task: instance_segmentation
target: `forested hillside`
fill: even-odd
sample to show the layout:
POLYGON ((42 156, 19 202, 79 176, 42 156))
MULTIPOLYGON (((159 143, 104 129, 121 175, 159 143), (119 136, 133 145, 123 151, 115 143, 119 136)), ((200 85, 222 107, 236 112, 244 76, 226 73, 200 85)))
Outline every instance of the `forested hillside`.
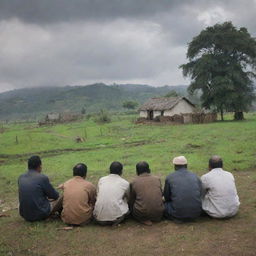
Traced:
POLYGON ((40 88, 20 89, 6 92, 0 94, 0 119, 38 119, 49 112, 60 112, 69 111, 81 113, 81 111, 84 107, 87 113, 92 113, 104 109, 110 111, 122 111, 126 110, 122 106, 123 102, 129 100, 138 102, 139 105, 149 98, 157 96, 163 96, 174 89, 179 95, 187 95, 187 86, 172 86, 154 87, 146 85, 124 84, 126 85, 106 85, 101 83, 91 85, 83 86, 49 87, 40 88))

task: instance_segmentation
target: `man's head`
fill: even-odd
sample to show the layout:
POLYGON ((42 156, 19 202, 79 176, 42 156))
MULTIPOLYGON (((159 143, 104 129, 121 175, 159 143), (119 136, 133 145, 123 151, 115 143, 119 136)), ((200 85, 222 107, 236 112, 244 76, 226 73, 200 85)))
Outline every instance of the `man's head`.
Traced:
POLYGON ((187 168, 187 159, 183 156, 179 156, 174 158, 173 157, 173 162, 175 170, 178 170, 182 168, 187 168))
POLYGON ((212 156, 209 160, 209 170, 211 170, 217 168, 222 168, 223 166, 223 162, 220 156, 216 155, 212 156))
POLYGON ((35 170, 39 172, 41 172, 42 168, 42 163, 40 157, 35 155, 36 156, 31 156, 28 160, 28 169, 31 170, 35 170))
POLYGON ((140 175, 144 173, 150 173, 149 164, 147 162, 143 161, 142 161, 138 163, 137 162, 136 169, 137 175, 140 175))
POLYGON ((87 174, 87 167, 86 165, 82 163, 79 163, 73 167, 73 176, 79 176, 83 178, 85 178, 87 174))
POLYGON ((114 174, 119 175, 121 176, 122 174, 123 166, 120 162, 116 161, 114 162, 112 162, 110 166, 110 174, 114 174))

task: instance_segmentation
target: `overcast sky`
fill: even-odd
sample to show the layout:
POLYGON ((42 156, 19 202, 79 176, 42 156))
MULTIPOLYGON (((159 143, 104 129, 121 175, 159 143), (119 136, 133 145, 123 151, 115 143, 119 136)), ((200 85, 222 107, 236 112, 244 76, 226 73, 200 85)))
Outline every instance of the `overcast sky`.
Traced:
POLYGON ((30 87, 51 86, 82 85, 97 82, 114 83, 144 83, 156 86, 169 85, 188 84, 190 80, 184 80, 182 73, 178 66, 186 62, 186 51, 188 42, 204 28, 217 22, 232 21, 236 27, 247 27, 252 36, 256 36, 256 25, 255 21, 256 7, 256 0, 179 0, 23 0, 0 0, 0 92, 17 88, 30 87))

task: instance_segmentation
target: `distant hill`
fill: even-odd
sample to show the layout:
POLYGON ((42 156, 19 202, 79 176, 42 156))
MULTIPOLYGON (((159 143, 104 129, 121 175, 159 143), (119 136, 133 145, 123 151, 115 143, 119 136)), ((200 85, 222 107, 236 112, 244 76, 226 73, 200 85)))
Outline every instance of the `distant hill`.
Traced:
POLYGON ((49 112, 62 112, 66 111, 77 112, 81 112, 82 108, 86 108, 86 113, 91 113, 99 111, 101 109, 105 109, 109 111, 124 111, 121 104, 125 101, 130 100, 136 101, 141 104, 150 97, 163 96, 172 90, 174 90, 181 95, 187 95, 187 86, 172 86, 154 87, 146 85, 134 84, 124 84, 120 85, 116 84, 112 85, 106 85, 102 83, 95 84, 84 86, 47 87, 39 88, 29 88, 19 89, 2 93, 0 95, 0 119, 38 119, 49 112))

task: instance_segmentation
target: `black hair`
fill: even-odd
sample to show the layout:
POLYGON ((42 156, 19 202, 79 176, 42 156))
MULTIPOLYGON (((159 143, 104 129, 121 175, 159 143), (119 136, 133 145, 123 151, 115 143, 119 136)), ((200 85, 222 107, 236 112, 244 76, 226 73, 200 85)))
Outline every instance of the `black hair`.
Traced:
POLYGON ((75 176, 86 177, 87 173, 87 167, 86 165, 82 163, 79 163, 73 167, 73 176, 75 176))
POLYGON ((33 155, 35 156, 31 156, 28 160, 28 169, 31 170, 35 170, 42 165, 42 164, 41 160, 39 156, 33 155))
POLYGON ((137 175, 139 175, 143 173, 150 173, 149 164, 147 162, 143 161, 140 162, 136 164, 136 169, 137 175))
POLYGON ((115 161, 111 163, 110 168, 110 173, 113 174, 121 175, 122 174, 123 166, 120 162, 116 161, 115 161))
POLYGON ((212 169, 218 168, 222 168, 223 166, 223 162, 221 158, 222 157, 216 156, 214 156, 210 158, 209 161, 209 167, 212 169))
POLYGON ((184 168, 187 168, 187 164, 183 164, 185 165, 174 165, 174 169, 177 170, 184 168))

